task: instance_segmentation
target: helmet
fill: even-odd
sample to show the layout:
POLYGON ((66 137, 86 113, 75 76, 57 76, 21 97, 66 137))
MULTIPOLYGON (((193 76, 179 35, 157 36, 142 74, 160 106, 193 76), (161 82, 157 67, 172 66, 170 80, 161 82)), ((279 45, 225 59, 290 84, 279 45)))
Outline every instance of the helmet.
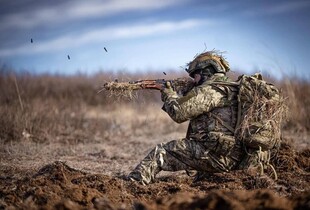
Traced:
POLYGON ((215 51, 209 51, 207 52, 201 53, 201 54, 195 57, 195 59, 188 64, 188 68, 186 68, 187 73, 188 71, 189 76, 194 77, 194 73, 198 71, 196 70, 201 70, 203 71, 206 67, 211 66, 215 69, 216 73, 225 73, 229 71, 230 70, 229 63, 220 55, 215 51))

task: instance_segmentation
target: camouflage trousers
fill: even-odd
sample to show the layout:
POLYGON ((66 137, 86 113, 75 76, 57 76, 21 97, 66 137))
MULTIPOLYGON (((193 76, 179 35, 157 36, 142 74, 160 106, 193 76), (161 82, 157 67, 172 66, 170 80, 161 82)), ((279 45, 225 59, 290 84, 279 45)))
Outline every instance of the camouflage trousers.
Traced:
POLYGON ((136 167, 129 175, 129 178, 143 183, 144 184, 148 184, 154 180, 156 175, 161 171, 195 170, 201 172, 227 172, 235 168, 240 159, 241 150, 239 146, 233 146, 227 154, 218 154, 214 152, 214 148, 209 148, 208 141, 201 141, 185 139, 181 139, 179 140, 174 140, 167 143, 158 144, 136 167))

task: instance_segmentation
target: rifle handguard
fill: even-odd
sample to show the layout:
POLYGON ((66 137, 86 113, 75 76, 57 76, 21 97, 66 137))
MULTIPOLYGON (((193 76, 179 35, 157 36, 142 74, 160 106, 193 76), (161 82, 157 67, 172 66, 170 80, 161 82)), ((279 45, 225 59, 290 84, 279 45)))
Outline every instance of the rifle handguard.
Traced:
POLYGON ((98 92, 98 93, 104 91, 102 90, 106 90, 116 94, 119 93, 143 89, 152 89, 161 90, 165 89, 167 81, 168 82, 169 82, 172 89, 176 91, 179 94, 184 94, 190 90, 194 86, 194 82, 193 79, 189 78, 177 78, 179 79, 171 80, 160 79, 152 80, 141 80, 130 82, 117 82, 119 81, 109 82, 105 83, 102 87, 98 92))

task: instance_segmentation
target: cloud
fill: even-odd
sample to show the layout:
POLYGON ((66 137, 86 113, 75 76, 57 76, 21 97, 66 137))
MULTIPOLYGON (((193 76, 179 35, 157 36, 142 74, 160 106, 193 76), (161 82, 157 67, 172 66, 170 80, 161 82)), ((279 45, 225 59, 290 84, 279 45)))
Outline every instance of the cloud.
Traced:
POLYGON ((84 19, 85 18, 102 17, 119 14, 125 15, 126 12, 133 11, 139 11, 154 10, 182 4, 189 0, 136 0, 132 1, 126 0, 105 0, 107 1, 96 0, 88 1, 81 0, 77 1, 66 1, 66 3, 54 5, 50 3, 43 6, 37 7, 33 4, 33 9, 18 13, 12 14, 7 15, 1 18, 2 30, 9 28, 14 28, 12 29, 20 28, 24 29, 31 28, 48 24, 58 23, 62 23, 74 20, 84 19))
POLYGON ((133 1, 123 0, 116 0, 118 1, 113 0, 104 2, 96 0, 95 3, 89 3, 89 1, 86 3, 82 2, 68 9, 68 16, 75 18, 87 17, 92 16, 103 16, 118 13, 125 11, 143 10, 147 10, 158 9, 182 3, 184 0, 179 1, 175 0, 137 0, 133 1))
POLYGON ((0 57, 9 56, 20 54, 29 54, 55 51, 67 48, 72 48, 94 43, 99 43, 111 40, 134 38, 148 36, 154 36, 167 33, 193 28, 202 25, 211 25, 215 22, 208 20, 186 19, 188 20, 178 21, 173 22, 171 21, 167 21, 152 23, 127 26, 112 27, 94 30, 92 31, 77 35, 67 35, 56 38, 52 40, 49 40, 39 44, 36 44, 34 48, 30 51, 29 44, 14 48, 0 49, 0 57))
POLYGON ((287 1, 285 2, 284 2, 276 4, 265 3, 266 6, 264 7, 260 7, 258 6, 254 9, 251 8, 244 12, 245 15, 250 16, 258 16, 271 15, 275 15, 292 12, 295 11, 305 8, 309 7, 310 6, 310 2, 308 1, 287 1))

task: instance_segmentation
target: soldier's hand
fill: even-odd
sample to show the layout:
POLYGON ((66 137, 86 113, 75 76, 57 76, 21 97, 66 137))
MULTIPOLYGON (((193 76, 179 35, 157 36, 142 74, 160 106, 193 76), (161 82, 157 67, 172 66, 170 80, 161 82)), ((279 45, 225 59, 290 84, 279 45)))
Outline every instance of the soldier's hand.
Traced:
POLYGON ((169 81, 167 81, 166 84, 165 84, 167 89, 169 89, 173 90, 172 85, 171 87, 171 82, 169 81))
POLYGON ((161 98, 164 103, 169 97, 177 96, 176 92, 173 89, 170 82, 168 81, 167 81, 165 86, 167 86, 160 92, 162 93, 161 98))

